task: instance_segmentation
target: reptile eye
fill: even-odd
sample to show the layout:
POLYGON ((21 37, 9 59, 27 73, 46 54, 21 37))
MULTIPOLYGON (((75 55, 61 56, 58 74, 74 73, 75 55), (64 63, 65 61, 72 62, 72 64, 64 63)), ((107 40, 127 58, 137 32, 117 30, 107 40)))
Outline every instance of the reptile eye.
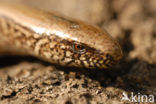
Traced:
POLYGON ((75 52, 80 53, 84 53, 86 51, 85 46, 82 45, 78 43, 74 43, 72 47, 74 51, 75 52))

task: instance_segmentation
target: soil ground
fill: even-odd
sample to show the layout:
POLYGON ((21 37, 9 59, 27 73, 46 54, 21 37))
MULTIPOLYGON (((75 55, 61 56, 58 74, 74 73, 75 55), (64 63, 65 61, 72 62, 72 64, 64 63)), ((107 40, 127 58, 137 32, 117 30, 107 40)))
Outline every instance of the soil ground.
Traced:
MULTIPOLYGON (((123 96, 123 92, 131 98, 133 92, 136 97, 136 101, 139 102, 139 96, 146 95, 150 101, 150 95, 154 96, 156 101, 156 27, 156 0, 33 0, 13 0, 18 2, 22 2, 23 4, 46 10, 59 12, 65 15, 75 18, 97 25, 103 29, 107 30, 120 44, 123 49, 124 57, 121 62, 117 65, 110 69, 96 70, 73 68, 57 66, 29 56, 0 56, 0 104, 69 104, 129 104, 136 103, 131 99, 131 101, 121 100, 123 96)), ((145 98, 143 104, 149 104, 149 101, 147 103, 145 98)))

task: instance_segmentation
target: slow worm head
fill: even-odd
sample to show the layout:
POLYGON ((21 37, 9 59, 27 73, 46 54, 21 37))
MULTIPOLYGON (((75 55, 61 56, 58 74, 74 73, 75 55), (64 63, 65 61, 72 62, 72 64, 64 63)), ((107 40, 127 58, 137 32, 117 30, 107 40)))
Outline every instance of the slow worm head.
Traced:
POLYGON ((122 51, 119 45, 108 33, 101 29, 95 26, 77 20, 71 19, 57 15, 53 13, 40 10, 28 7, 22 5, 5 3, 0 3, 0 51, 4 53, 5 52, 20 54, 32 55, 52 63, 68 66, 84 67, 91 68, 107 68, 117 63, 122 57, 122 51))

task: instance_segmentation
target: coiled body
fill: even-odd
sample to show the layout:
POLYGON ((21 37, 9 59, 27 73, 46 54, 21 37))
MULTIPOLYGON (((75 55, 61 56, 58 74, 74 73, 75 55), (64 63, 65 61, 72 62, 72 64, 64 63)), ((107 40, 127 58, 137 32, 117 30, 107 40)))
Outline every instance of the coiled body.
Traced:
POLYGON ((52 63, 68 66, 84 67, 91 68, 106 68, 111 66, 119 61, 122 57, 122 51, 118 43, 112 39, 110 35, 97 27, 84 23, 85 22, 65 18, 49 12, 43 11, 37 9, 31 8, 21 5, 4 3, 0 3, 0 53, 10 53, 28 55, 32 55, 52 63))

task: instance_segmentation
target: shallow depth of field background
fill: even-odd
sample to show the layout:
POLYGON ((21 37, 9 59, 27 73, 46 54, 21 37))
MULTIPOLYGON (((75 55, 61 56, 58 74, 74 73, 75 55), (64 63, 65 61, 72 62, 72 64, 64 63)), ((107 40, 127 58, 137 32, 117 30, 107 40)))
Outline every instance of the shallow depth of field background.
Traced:
MULTIPOLYGON (((130 103, 126 101, 121 101, 123 91, 130 95, 132 91, 136 94, 140 93, 143 95, 152 95, 156 96, 156 6, 156 0, 6 0, 12 2, 19 2, 29 6, 42 9, 46 11, 50 11, 57 12, 66 16, 82 20, 89 23, 96 25, 104 29, 114 37, 120 44, 123 49, 124 57, 120 64, 108 70, 95 70, 72 68, 68 68, 52 65, 41 60, 36 59, 31 57, 11 56, 0 56, 0 104, 14 103, 18 104, 20 102, 27 103, 31 103, 74 104, 94 104, 98 103, 115 104, 130 103)), ((7 1, 5 0, 0 0, 1 1, 7 1)))

